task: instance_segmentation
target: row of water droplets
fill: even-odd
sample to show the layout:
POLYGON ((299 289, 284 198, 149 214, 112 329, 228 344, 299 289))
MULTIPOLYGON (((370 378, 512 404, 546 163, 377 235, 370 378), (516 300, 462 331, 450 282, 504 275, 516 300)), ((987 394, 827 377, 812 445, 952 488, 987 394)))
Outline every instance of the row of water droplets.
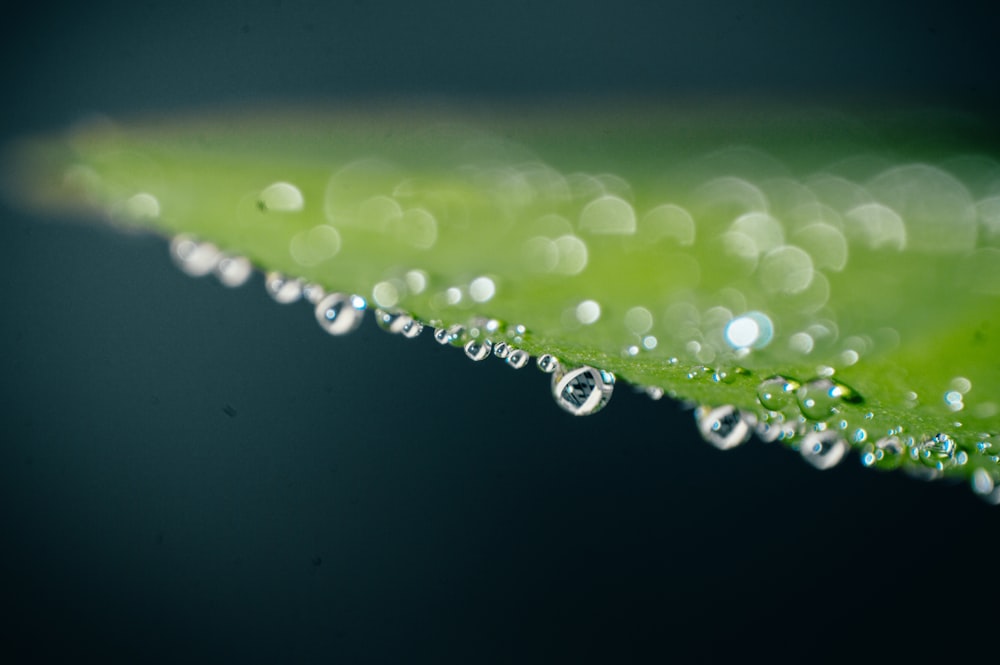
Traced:
POLYGON ((721 450, 728 450, 744 444, 754 435, 765 443, 777 441, 799 452, 805 461, 817 469, 826 470, 838 465, 852 448, 858 450, 863 467, 888 470, 901 468, 910 475, 927 480, 943 478, 948 471, 970 464, 975 466, 970 478, 972 491, 990 504, 1000 505, 1000 450, 993 446, 990 435, 982 434, 971 453, 961 448, 949 434, 941 432, 930 435, 909 434, 902 425, 884 426, 871 411, 864 413, 862 422, 854 422, 845 406, 863 404, 863 398, 852 388, 832 378, 832 369, 804 383, 790 377, 773 376, 760 382, 757 388, 758 410, 742 410, 730 405, 696 407, 694 414, 699 432, 708 443, 721 450))
MULTIPOLYGON (((721 237, 723 254, 747 263, 744 278, 755 277, 758 291, 785 297, 809 295, 802 308, 820 313, 831 294, 824 272, 843 270, 853 245, 897 252, 915 241, 926 250, 958 252, 974 250, 977 237, 987 245, 996 244, 998 227, 992 197, 976 207, 960 183, 943 171, 924 165, 889 168, 871 182, 873 191, 882 191, 877 203, 842 178, 820 176, 800 186, 777 179, 758 185, 731 175, 702 184, 689 210, 671 202, 640 212, 627 182, 618 177, 577 174, 563 177, 538 163, 530 169, 479 173, 504 193, 523 176, 524 199, 586 200, 576 220, 549 213, 536 221, 522 251, 528 271, 571 277, 582 273, 601 238, 634 236, 645 244, 653 234, 679 249, 695 244, 695 214, 703 208, 735 207, 734 218, 721 237), (946 190, 960 203, 961 233, 944 240, 919 217, 920 206, 897 196, 902 183, 923 182, 919 191, 946 190), (791 220, 778 220, 768 201, 794 192, 791 220), (850 206, 837 205, 845 188, 851 189, 850 206)), ((774 408, 760 395, 761 412, 743 413, 731 407, 698 410, 702 434, 718 447, 734 447, 756 431, 761 439, 786 441, 819 468, 831 468, 845 456, 850 443, 861 449, 864 465, 889 468, 907 459, 920 464, 903 467, 933 478, 970 458, 946 433, 925 437, 904 436, 900 428, 886 428, 886 435, 872 442, 866 427, 838 420, 837 401, 850 402, 855 393, 825 375, 804 383, 776 378, 794 385, 793 406, 774 408)), ((781 313, 752 310, 751 292, 730 287, 722 289, 732 297, 715 306, 682 301, 659 313, 653 304, 634 306, 625 313, 623 324, 634 341, 623 349, 624 356, 681 346, 688 362, 733 362, 772 344, 781 313)), ((428 208, 399 206, 414 193, 400 184, 390 196, 375 192, 355 210, 342 209, 339 187, 356 184, 342 171, 330 179, 324 204, 326 223, 298 232, 288 245, 291 258, 304 267, 316 266, 341 252, 340 225, 366 224, 368 228, 389 231, 407 246, 426 250, 438 241, 438 219, 428 208)), ((280 304, 305 299, 314 305, 317 322, 330 335, 346 334, 361 325, 369 301, 356 294, 328 293, 314 283, 276 273, 266 274, 266 291, 280 304)), ((531 358, 515 346, 524 330, 501 329, 492 320, 447 327, 433 321, 436 342, 461 346, 473 361, 496 355, 513 368, 523 368, 531 358)), ((552 390, 558 405, 577 416, 596 412, 609 401, 615 376, 587 366, 567 370, 551 358, 552 390)), ((248 260, 182 235, 175 240, 171 250, 182 269, 193 276, 214 273, 227 287, 243 284, 253 271, 248 260)), ((396 309, 410 278, 380 281, 372 291, 378 325, 387 331, 416 338, 425 324, 396 309)), ((470 306, 490 301, 498 285, 484 274, 463 286, 451 286, 430 300, 434 311, 470 306)), ((296 185, 277 181, 254 197, 258 212, 302 212, 305 200, 296 185)), ((822 319, 806 328, 782 331, 781 342, 806 357, 823 339, 838 339, 836 321, 822 319)), ((581 293, 563 317, 570 327, 592 326, 606 316, 601 297, 581 293)), ((159 217, 159 202, 154 196, 142 192, 125 201, 124 212, 131 217, 159 217)), ((849 366, 877 342, 861 336, 845 337, 837 365, 849 366)), ((973 486, 993 497, 998 477, 978 467, 973 486)), ((964 389, 949 390, 944 397, 951 412, 965 409, 964 389)), ((688 376, 704 373, 721 382, 728 373, 701 365, 688 376)), ((708 270, 688 257, 689 276, 708 270)), ((521 210, 507 196, 510 218, 520 218, 521 210)), ((990 459, 991 445, 984 438, 976 450, 990 459)), ((990 247, 977 251, 988 259, 998 252, 990 247)))
MULTIPOLYGON (((304 299, 313 305, 315 318, 323 331, 336 337, 357 330, 363 322, 369 304, 363 296, 336 292, 328 293, 318 284, 272 271, 264 277, 265 291, 278 304, 291 304, 304 299)), ((438 344, 462 346, 467 357, 474 361, 481 361, 493 355, 514 369, 521 369, 531 361, 530 353, 513 345, 522 342, 526 329, 523 325, 505 326, 495 319, 475 318, 468 326, 460 325, 444 326, 438 321, 432 336, 438 344)), ((610 400, 616 379, 612 373, 587 366, 566 367, 552 354, 541 354, 535 362, 539 370, 552 376, 551 384, 553 397, 559 406, 573 415, 590 415, 602 409, 610 400)), ((184 234, 172 239, 170 249, 171 259, 188 276, 199 277, 214 274, 224 286, 234 288, 246 284, 253 272, 253 267, 246 257, 224 252, 212 243, 184 234)), ((374 312, 376 324, 384 331, 411 339, 419 336, 424 330, 424 323, 402 310, 376 308, 374 312)))

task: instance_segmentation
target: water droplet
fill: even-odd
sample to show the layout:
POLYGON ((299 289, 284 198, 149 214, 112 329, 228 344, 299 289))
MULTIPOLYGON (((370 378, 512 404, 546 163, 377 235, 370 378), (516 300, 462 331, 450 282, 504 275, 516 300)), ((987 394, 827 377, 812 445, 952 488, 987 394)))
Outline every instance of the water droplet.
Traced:
POLYGON ((759 311, 752 311, 729 321, 725 328, 724 335, 727 343, 735 349, 750 348, 765 348, 773 338, 773 324, 769 317, 759 311))
POLYGON ((1000 505, 1000 489, 994 479, 990 472, 982 468, 977 468, 973 473, 970 479, 970 482, 973 492, 987 502, 994 505, 1000 505))
POLYGON ((956 453, 957 449, 955 442, 947 434, 939 433, 934 436, 922 442, 914 449, 918 454, 921 461, 935 469, 941 470, 952 462, 956 453))
POLYGON ((376 309, 375 314, 375 319, 376 323, 379 327, 387 332, 394 334, 398 334, 402 333, 405 326, 412 321, 411 317, 402 312, 388 310, 376 309))
POLYGON ((694 412, 699 431, 704 439, 713 446, 721 450, 727 450, 745 443, 749 438, 752 431, 750 421, 738 410, 732 406, 727 405, 711 409, 704 407, 700 407, 694 412))
POLYGON ((493 348, 492 343, 488 340, 482 340, 474 339, 467 342, 464 348, 465 353, 472 361, 481 361, 489 356, 493 348))
POLYGON ((410 270, 405 274, 405 279, 407 287, 412 294, 420 294, 426 289, 428 282, 428 276, 424 271, 418 270, 410 270))
POLYGON ((475 302, 482 303, 487 302, 493 298, 496 292, 496 288, 494 280, 485 276, 473 279, 469 286, 469 295, 475 302))
POLYGON ((411 339, 419 336, 422 332, 424 327, 422 323, 412 318, 411 318, 401 326, 401 334, 406 338, 411 339))
POLYGON ((265 278, 265 287, 267 292, 273 300, 281 304, 289 304, 298 301, 302 295, 303 285, 300 279, 290 278, 279 272, 273 271, 268 273, 265 278))
POLYGON ((856 403, 862 401, 857 393, 845 385, 828 378, 817 378, 801 386, 796 393, 800 409, 805 416, 812 420, 824 420, 834 413, 841 401, 856 403))
POLYGON ((581 229, 596 234, 614 234, 629 235, 636 232, 636 221, 634 209, 628 202, 616 196, 606 195, 591 202, 585 206, 581 213, 579 225, 581 229))
POLYGON ((506 342, 498 342, 494 347, 493 351, 495 356, 501 359, 505 359, 510 355, 511 349, 506 342))
POLYGON ((552 375, 552 393, 558 405, 573 415, 590 415, 602 409, 611 398, 615 381, 614 374, 587 366, 582 366, 566 371, 560 366, 552 375))
POLYGON ((293 212, 302 210, 304 206, 304 199, 300 190, 293 185, 286 182, 276 182, 263 189, 258 198, 258 208, 262 211, 268 211, 293 212))
POLYGON ((299 232, 291 239, 289 247, 289 254, 298 264, 309 267, 318 265, 336 255, 341 250, 341 238, 338 231, 334 227, 327 225, 321 225, 299 232))
POLYGON ((800 443, 800 453, 804 459, 817 469, 824 470, 831 468, 840 462, 848 450, 848 446, 835 430, 827 430, 823 431, 809 431, 800 443))
POLYGON ((955 412, 963 410, 964 408, 963 394, 956 390, 952 390, 945 393, 944 400, 946 405, 949 410, 955 412))
POLYGON ((358 328, 363 321, 363 316, 367 305, 363 297, 355 295, 348 295, 340 293, 333 293, 324 297, 315 307, 315 316, 322 329, 329 334, 337 336, 348 333, 358 328))
POLYGON ((400 298, 399 290, 396 285, 391 281, 380 281, 372 288, 372 297, 376 304, 382 307, 389 308, 396 306, 400 298))
POLYGON ((245 257, 232 255, 223 255, 219 260, 215 267, 215 274, 219 281, 226 287, 233 288, 241 286, 248 281, 252 273, 253 268, 249 260, 245 257))
POLYGON ((593 300, 586 300, 578 304, 575 311, 577 320, 584 325, 589 325, 594 323, 600 318, 601 312, 600 304, 593 300))
POLYGON ((761 441, 768 443, 778 440, 783 441, 790 441, 795 437, 796 433, 795 424, 786 420, 785 415, 779 412, 770 412, 763 417, 758 419, 755 429, 758 437, 761 441))
POLYGON ((770 411, 781 411, 794 404, 796 399, 796 391, 800 388, 800 384, 795 380, 780 376, 773 376, 761 382, 757 389, 757 397, 761 404, 770 411))
POLYGON ((556 371, 559 365, 559 361, 555 356, 546 353, 538 357, 536 362, 538 369, 544 373, 552 373, 556 371))
POLYGON ((209 274, 215 269, 221 253, 213 243, 199 242, 189 235, 179 235, 172 239, 170 247, 170 255, 176 266, 187 275, 194 277, 199 277, 209 274))
POLYGON ((512 351, 506 359, 506 363, 511 367, 515 369, 521 369, 527 364, 530 359, 530 356, 527 352, 520 349, 517 349, 512 351))
POLYGON ((654 386, 646 386, 643 390, 648 397, 655 401, 661 400, 665 393, 662 387, 654 386))
POLYGON ((434 340, 443 345, 458 342, 465 332, 464 327, 460 325, 454 325, 448 328, 436 328, 434 334, 434 340))
POLYGON ((143 192, 135 195, 124 202, 122 209, 125 215, 134 220, 151 219, 155 219, 160 216, 161 208, 159 202, 156 197, 148 193, 143 192))
POLYGON ((302 290, 302 297, 308 302, 314 305, 316 304, 326 296, 326 292, 321 285, 311 282, 303 285, 302 290))

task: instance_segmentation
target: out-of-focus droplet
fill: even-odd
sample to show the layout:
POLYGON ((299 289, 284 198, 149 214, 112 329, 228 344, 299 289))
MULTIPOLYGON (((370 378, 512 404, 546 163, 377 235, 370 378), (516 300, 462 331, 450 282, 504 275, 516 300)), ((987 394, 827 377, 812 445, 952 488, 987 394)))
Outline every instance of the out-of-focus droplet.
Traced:
POLYGON ((248 281, 252 273, 253 268, 250 262, 245 256, 228 255, 222 255, 215 267, 215 274, 221 284, 230 288, 235 288, 243 285, 248 281))
POLYGON ((833 467, 842 460, 848 449, 847 444, 835 430, 825 430, 823 431, 811 431, 807 433, 800 443, 800 454, 809 464, 818 469, 825 470, 833 467))
POLYGON ((274 301, 280 304, 290 304, 299 300, 302 295, 303 285, 301 280, 294 278, 290 278, 279 272, 273 271, 267 273, 265 277, 265 289, 274 301))
POLYGON ((704 439, 713 446, 721 450, 727 450, 738 446, 744 443, 749 439, 752 432, 751 425, 747 418, 737 409, 732 406, 727 405, 715 408, 700 407, 694 412, 699 431, 704 439))
POLYGON ((311 304, 315 305, 326 296, 326 291, 318 284, 314 282, 304 283, 302 290, 302 297, 311 304))
POLYGON ((333 293, 324 297, 315 307, 315 314, 317 321, 322 329, 329 334, 336 336, 346 334, 355 330, 361 325, 367 305, 363 297, 355 295, 349 295, 341 293, 333 293))
POLYGON ((411 339, 417 337, 422 333, 424 327, 422 323, 410 317, 407 322, 402 325, 400 332, 406 338, 411 339))
POLYGON ((215 268, 221 255, 219 249, 212 243, 198 241, 192 236, 184 234, 174 237, 171 242, 170 249, 171 258, 177 267, 186 274, 193 277, 200 277, 211 273, 215 268))
POLYGON ((392 334, 401 334, 404 328, 412 319, 406 314, 402 312, 391 310, 375 309, 375 320, 377 325, 382 329, 392 334))

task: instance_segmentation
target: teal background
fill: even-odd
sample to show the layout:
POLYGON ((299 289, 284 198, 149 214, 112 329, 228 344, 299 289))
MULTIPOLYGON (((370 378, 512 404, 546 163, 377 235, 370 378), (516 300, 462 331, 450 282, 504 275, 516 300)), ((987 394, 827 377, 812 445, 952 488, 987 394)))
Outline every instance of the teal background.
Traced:
MULTIPOLYGON (((306 305, 278 307, 264 295, 260 277, 239 291, 188 278, 171 267, 163 240, 31 215, 5 206, 0 209, 0 283, 5 284, 0 350, 0 569, 6 618, 0 625, 0 661, 45 662, 92 659, 108 662, 336 662, 340 663, 636 661, 795 660, 992 652, 997 587, 992 577, 1000 515, 966 488, 864 471, 854 455, 830 472, 813 471, 792 452, 754 442, 724 454, 699 441, 690 413, 670 401, 652 402, 620 385, 608 409, 589 419, 573 419, 551 403, 546 377, 531 368, 515 373, 498 362, 469 363, 459 351, 385 335, 370 320, 353 336, 335 340, 319 332, 306 305)), ((800 101, 906 100, 993 112, 1000 97, 995 19, 986 3, 841 3, 803 10, 797 3, 708 3, 693 7, 650 2, 470 4, 231 2, 6 6, 0 50, 0 139, 63 127, 89 113, 128 114, 287 101, 331 101, 433 94, 474 100, 559 98, 563 94, 643 94, 672 98, 781 96, 800 101)))

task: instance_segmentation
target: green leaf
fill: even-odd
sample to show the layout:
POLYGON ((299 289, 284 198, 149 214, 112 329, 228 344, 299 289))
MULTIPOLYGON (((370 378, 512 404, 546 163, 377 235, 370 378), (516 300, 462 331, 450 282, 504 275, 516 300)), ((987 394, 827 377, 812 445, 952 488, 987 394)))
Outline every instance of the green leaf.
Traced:
MULTIPOLYGON (((124 126, 92 121, 61 136, 26 141, 12 152, 10 191, 31 207, 93 213, 125 228, 141 227, 174 236, 174 259, 191 275, 214 273, 240 283, 240 256, 266 272, 278 300, 297 297, 300 284, 312 284, 312 294, 358 294, 376 308, 384 328, 415 333, 421 321, 438 329, 441 342, 469 346, 469 357, 485 357, 502 342, 514 361, 551 354, 556 401, 570 412, 592 413, 605 404, 615 376, 650 391, 700 404, 700 430, 711 443, 723 448, 742 443, 752 431, 798 450, 820 469, 835 464, 851 446, 869 467, 902 468, 921 477, 965 477, 989 501, 1000 502, 1000 177, 996 134, 989 124, 964 115, 893 112, 851 115, 819 110, 684 108, 610 105, 569 113, 509 108, 501 115, 430 108, 271 112, 155 120, 124 126)), ((321 324, 334 335, 350 331, 360 320, 363 302, 329 295, 316 309, 321 324)))

